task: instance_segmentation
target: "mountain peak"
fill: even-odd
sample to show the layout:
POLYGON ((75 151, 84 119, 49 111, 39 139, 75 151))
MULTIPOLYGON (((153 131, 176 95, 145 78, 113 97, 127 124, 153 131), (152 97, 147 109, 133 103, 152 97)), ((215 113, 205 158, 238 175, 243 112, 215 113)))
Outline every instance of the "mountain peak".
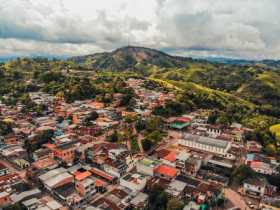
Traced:
POLYGON ((133 69, 137 64, 150 65, 154 65, 154 66, 170 68, 171 67, 186 66, 187 59, 177 58, 179 57, 174 57, 158 50, 143 47, 133 46, 125 46, 108 53, 99 53, 91 55, 76 57, 72 59, 82 64, 87 63, 88 67, 98 70, 103 70, 107 69, 116 70, 122 70, 133 69))

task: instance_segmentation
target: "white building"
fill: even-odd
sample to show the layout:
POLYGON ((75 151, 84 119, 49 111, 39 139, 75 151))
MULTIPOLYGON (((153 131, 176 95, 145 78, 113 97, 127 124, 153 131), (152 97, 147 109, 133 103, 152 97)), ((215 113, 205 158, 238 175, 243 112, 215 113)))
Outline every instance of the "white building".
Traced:
POLYGON ((145 175, 154 176, 154 170, 159 164, 159 162, 158 161, 147 158, 143 158, 145 159, 139 160, 136 164, 136 166, 137 172, 145 175))
POLYGON ((243 186, 245 194, 254 196, 259 197, 263 197, 265 193, 266 184, 266 180, 265 180, 258 178, 250 178, 246 180, 245 180, 243 184, 243 186))
POLYGON ((218 139, 207 137, 195 135, 187 133, 186 132, 183 136, 183 138, 179 140, 179 143, 184 146, 192 148, 209 152, 219 154, 225 156, 231 147, 231 142, 226 141, 218 139))
POLYGON ((129 173, 120 179, 120 185, 127 188, 131 189, 133 192, 138 191, 140 191, 144 189, 146 185, 147 181, 147 180, 146 176, 139 174, 133 174, 129 173))

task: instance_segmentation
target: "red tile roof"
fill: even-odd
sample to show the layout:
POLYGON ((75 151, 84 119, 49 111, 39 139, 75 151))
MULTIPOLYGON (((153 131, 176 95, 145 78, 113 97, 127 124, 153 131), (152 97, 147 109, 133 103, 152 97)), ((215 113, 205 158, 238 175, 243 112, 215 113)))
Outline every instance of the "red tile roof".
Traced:
POLYGON ((186 123, 191 121, 191 119, 187 117, 180 117, 178 118, 174 121, 179 122, 186 123))
POLYGON ((107 173, 95 168, 91 168, 90 171, 92 173, 95 175, 99 176, 107 180, 112 181, 114 177, 108 174, 107 173))
POLYGON ((164 157, 163 158, 163 159, 171 162, 175 162, 176 160, 176 156, 177 156, 176 152, 172 151, 169 153, 169 154, 164 157))
POLYGON ((164 175, 165 176, 172 177, 176 177, 177 173, 177 169, 176 168, 164 165, 162 165, 158 166, 155 170, 155 173, 164 175))
POLYGON ((78 171, 74 173, 75 177, 76 180, 81 181, 88 177, 92 175, 89 171, 81 172, 78 171))

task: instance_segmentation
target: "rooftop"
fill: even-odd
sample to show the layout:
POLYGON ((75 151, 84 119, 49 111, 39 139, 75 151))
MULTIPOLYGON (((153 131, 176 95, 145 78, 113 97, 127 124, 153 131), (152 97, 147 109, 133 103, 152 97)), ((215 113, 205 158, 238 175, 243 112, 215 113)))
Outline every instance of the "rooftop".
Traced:
POLYGON ((161 165, 159 166, 155 169, 155 173, 161 174, 165 175, 169 177, 176 177, 177 173, 177 169, 176 168, 165 165, 161 165))
POLYGON ((141 160, 140 159, 140 163, 148 167, 155 167, 158 163, 159 162, 148 158, 145 158, 141 160))
POLYGON ((183 136, 183 139, 196 142, 202 144, 206 145, 213 146, 221 148, 226 149, 230 143, 230 142, 217 139, 203 136, 195 135, 187 133, 186 132, 183 136))

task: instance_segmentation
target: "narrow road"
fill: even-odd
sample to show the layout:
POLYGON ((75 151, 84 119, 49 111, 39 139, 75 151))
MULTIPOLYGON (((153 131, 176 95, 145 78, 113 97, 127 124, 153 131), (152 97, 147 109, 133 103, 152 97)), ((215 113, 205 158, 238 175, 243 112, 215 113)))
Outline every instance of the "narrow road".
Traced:
POLYGON ((250 210, 250 209, 247 205, 244 199, 241 195, 229 188, 226 188, 225 191, 225 196, 228 200, 234 204, 234 206, 238 207, 243 210, 250 210))

